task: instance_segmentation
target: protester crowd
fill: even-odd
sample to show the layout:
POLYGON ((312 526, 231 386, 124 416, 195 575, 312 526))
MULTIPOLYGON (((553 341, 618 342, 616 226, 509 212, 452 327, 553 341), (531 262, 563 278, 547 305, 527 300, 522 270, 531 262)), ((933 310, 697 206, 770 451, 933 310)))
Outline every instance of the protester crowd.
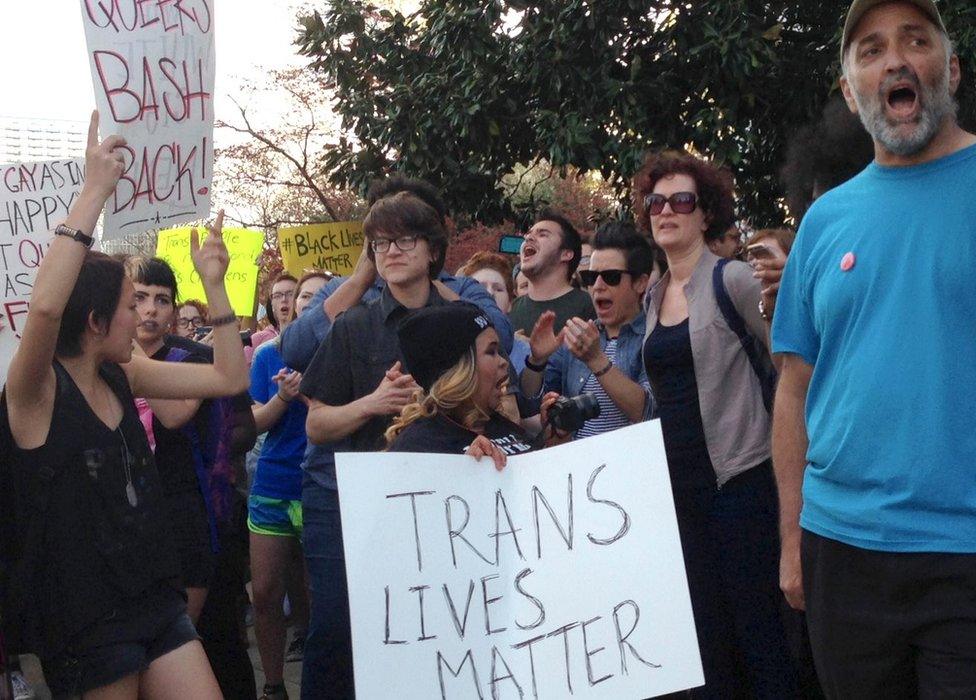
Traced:
POLYGON ((89 250, 94 222, 122 172, 121 137, 98 140, 97 113, 89 131, 84 189, 41 264, 21 345, 10 366, 4 397, 5 459, 26 506, 15 518, 23 548, 5 592, 3 621, 8 645, 37 651, 54 692, 97 697, 257 697, 242 627, 248 600, 265 678, 261 700, 285 699, 284 664, 301 660, 303 698, 354 698, 351 633, 335 457, 338 452, 404 451, 467 454, 490 468, 504 469, 510 457, 652 420, 660 420, 705 680, 694 698, 976 697, 976 498, 971 461, 976 378, 968 330, 974 327, 968 264, 974 250, 971 205, 976 137, 957 126, 953 98, 961 73, 937 9, 932 2, 854 0, 842 35, 842 94, 873 140, 875 161, 859 172, 818 159, 798 235, 785 228, 740 234, 732 175, 705 155, 676 151, 648 152, 632 183, 632 219, 611 220, 584 234, 557 211, 541 210, 526 233, 517 259, 479 251, 454 274, 444 268, 449 241, 446 206, 431 184, 397 175, 377 181, 369 192, 363 255, 346 278, 324 271, 278 275, 268 286, 265 328, 240 330, 223 287, 228 262, 219 213, 202 245, 192 233, 193 260, 207 300, 181 300, 173 271, 159 258, 114 259, 89 250), (918 206, 922 193, 941 198, 937 210, 918 206))

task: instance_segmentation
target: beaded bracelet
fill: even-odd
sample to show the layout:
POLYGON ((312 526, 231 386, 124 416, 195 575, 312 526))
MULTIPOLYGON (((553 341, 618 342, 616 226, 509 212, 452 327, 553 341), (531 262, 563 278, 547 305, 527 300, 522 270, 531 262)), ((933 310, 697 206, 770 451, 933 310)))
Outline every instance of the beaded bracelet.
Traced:
POLYGON ((220 326, 227 325, 237 322, 237 316, 232 312, 227 315, 212 319, 210 325, 215 328, 220 326))

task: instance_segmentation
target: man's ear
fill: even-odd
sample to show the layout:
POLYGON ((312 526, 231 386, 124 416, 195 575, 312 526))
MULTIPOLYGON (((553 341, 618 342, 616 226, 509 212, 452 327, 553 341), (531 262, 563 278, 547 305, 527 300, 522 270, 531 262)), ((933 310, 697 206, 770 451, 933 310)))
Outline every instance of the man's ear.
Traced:
POLYGON ((566 249, 562 249, 560 252, 560 262, 570 262, 573 260, 574 254, 572 250, 566 249))
POLYGON ((845 75, 841 75, 839 82, 844 99, 848 107, 852 113, 857 114, 858 112, 856 100, 854 98, 853 92, 848 79, 845 75))
POLYGON ((955 95, 961 81, 961 72, 959 59, 957 55, 953 54, 950 58, 949 63, 949 69, 950 73, 949 78, 949 86, 951 94, 955 95))

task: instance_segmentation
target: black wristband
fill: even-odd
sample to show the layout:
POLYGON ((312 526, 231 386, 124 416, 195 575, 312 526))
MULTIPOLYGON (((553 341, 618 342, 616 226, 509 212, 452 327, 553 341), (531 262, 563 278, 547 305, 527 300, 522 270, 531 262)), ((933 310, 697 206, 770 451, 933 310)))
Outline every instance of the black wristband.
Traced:
POLYGON ((599 370, 592 375, 596 378, 600 378, 609 372, 614 366, 612 361, 608 359, 606 366, 599 370))
POLYGON ((534 364, 531 360, 531 354, 525 359, 525 367, 535 372, 540 373, 544 372, 546 368, 546 361, 541 364, 534 364))
POLYGON ((212 319, 211 322, 211 326, 215 328, 220 326, 227 325, 237 322, 237 316, 232 312, 227 315, 212 319))

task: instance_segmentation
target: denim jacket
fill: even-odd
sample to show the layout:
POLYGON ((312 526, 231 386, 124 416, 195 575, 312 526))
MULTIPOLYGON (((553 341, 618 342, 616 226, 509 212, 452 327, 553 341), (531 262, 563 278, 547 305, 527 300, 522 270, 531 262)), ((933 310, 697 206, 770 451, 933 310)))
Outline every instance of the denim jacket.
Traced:
MULTIPOLYGON (((646 316, 640 312, 630 323, 622 326, 618 338, 615 364, 627 377, 641 385, 645 392, 645 402, 642 420, 646 421, 654 417, 655 407, 651 392, 646 388, 647 380, 642 354, 645 332, 646 316)), ((561 346, 548 360, 542 386, 535 399, 541 397, 545 392, 554 391, 564 396, 573 397, 582 393, 587 379, 594 373, 583 361, 575 357, 565 346, 561 346)), ((601 350, 605 350, 609 338, 602 324, 598 324, 600 331, 600 340, 601 350)))

